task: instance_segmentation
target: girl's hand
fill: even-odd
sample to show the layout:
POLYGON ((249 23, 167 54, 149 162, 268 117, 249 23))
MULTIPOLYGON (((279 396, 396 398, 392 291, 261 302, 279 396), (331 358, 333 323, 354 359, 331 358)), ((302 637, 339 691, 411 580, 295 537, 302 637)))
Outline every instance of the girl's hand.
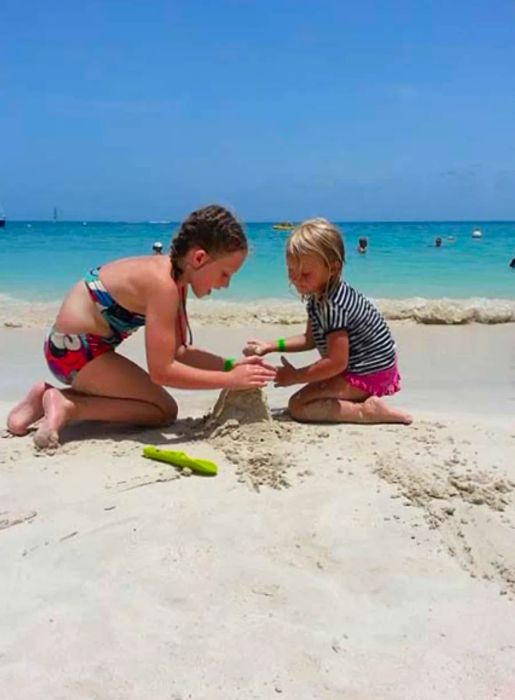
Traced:
POLYGON ((234 389, 240 389, 263 388, 276 377, 276 369, 263 363, 258 357, 237 363, 233 369, 228 373, 227 378, 228 379, 227 388, 234 389))
POLYGON ((278 369, 274 366, 265 362, 262 358, 257 356, 258 355, 254 355, 241 360, 237 361, 234 366, 236 367, 242 365, 253 364, 257 364, 268 369, 269 370, 273 371, 275 376, 276 370, 278 369))
POLYGON ((248 357, 253 356, 262 356, 269 352, 269 345, 267 342, 256 339, 248 340, 246 345, 243 349, 243 355, 248 357))
POLYGON ((281 356, 282 367, 277 368, 277 372, 274 383, 274 386, 279 387, 284 387, 293 385, 298 383, 297 376, 297 371, 295 367, 283 356, 281 356))

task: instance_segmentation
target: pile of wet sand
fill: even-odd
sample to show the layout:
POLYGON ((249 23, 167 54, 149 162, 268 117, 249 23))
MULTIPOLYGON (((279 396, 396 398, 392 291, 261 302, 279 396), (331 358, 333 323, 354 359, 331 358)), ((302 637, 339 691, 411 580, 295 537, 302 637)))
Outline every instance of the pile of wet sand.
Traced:
POLYGON ((213 409, 202 421, 202 437, 209 440, 212 445, 222 451, 230 462, 235 465, 239 482, 249 482, 257 491, 263 485, 278 489, 290 486, 286 474, 288 466, 287 437, 289 430, 273 419, 264 394, 259 388, 251 390, 223 390, 220 395, 213 409))

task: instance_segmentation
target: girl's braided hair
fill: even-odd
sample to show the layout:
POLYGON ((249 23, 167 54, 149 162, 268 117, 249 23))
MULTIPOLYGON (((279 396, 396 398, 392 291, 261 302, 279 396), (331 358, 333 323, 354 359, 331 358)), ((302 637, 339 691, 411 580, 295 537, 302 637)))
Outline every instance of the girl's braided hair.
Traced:
POLYGON ((247 240, 241 224, 237 220, 231 212, 219 205, 210 205, 193 212, 186 218, 173 238, 171 243, 170 256, 173 277, 176 281, 184 271, 181 265, 181 261, 189 250, 193 247, 199 247, 206 251, 211 257, 215 258, 239 251, 246 251, 248 247, 247 240))

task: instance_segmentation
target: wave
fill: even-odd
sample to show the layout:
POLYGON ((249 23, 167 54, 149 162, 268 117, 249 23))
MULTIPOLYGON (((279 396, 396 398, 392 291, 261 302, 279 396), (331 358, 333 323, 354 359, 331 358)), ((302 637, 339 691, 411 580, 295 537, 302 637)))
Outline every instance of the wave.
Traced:
MULTIPOLYGON (((511 323, 515 322, 515 300, 478 298, 460 299, 429 299, 416 297, 405 299, 380 299, 372 300, 388 321, 409 321, 421 324, 462 325, 472 323, 488 324, 511 323)), ((199 325, 249 326, 258 325, 290 325, 306 323, 306 313, 303 303, 277 299, 248 302, 224 302, 208 300, 202 301, 194 299, 188 302, 188 308, 191 321, 199 325)), ((0 294, 0 326, 13 327, 42 327, 52 325, 59 307, 59 302, 25 302, 0 294)))
MULTIPOLYGON (((441 299, 410 298, 406 299, 372 299, 373 303, 378 307, 388 321, 410 321, 422 324, 458 325, 472 323, 491 324, 515 322, 515 300, 478 298, 462 299, 441 299)), ((298 302, 272 300, 265 302, 258 301, 245 304, 241 303, 195 302, 191 305, 193 311, 192 316, 201 322, 214 323, 218 321, 232 325, 276 324, 281 325, 290 325, 306 322, 306 313, 303 305, 298 302)))
POLYGON ((443 298, 439 299, 411 298, 409 299, 380 299, 375 302, 386 318, 390 320, 410 320, 424 324, 440 324, 455 325, 472 323, 491 324, 515 322, 515 300, 478 298, 460 299, 443 298))

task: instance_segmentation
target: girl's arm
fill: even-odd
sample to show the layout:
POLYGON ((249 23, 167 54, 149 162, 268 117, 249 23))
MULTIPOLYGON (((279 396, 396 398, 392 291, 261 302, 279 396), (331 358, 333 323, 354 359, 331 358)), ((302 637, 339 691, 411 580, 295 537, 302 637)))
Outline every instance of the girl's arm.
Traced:
POLYGON ((326 380, 343 372, 347 368, 349 351, 348 335, 345 330, 331 332, 327 337, 328 345, 328 354, 315 363, 299 369, 295 368, 285 358, 281 358, 284 366, 278 369, 275 382, 276 386, 289 386, 295 384, 306 384, 326 380))
POLYGON ((258 363, 240 364, 230 371, 224 373, 221 357, 219 369, 215 360, 216 356, 206 353, 211 358, 206 361, 209 367, 195 367, 177 360, 178 343, 175 330, 179 306, 179 297, 176 285, 167 279, 154 284, 147 294, 145 340, 147 362, 150 376, 154 383, 164 386, 189 389, 248 388, 265 386, 275 375, 275 370, 258 363))
POLYGON ((275 367, 266 363, 258 357, 251 357, 239 360, 231 357, 222 357, 202 349, 183 345, 178 350, 176 354, 176 359, 188 366, 206 370, 219 371, 226 371, 226 364, 229 363, 233 368, 242 364, 259 364, 275 372, 275 367))
POLYGON ((192 346, 181 346, 176 353, 176 359, 187 365, 201 369, 216 371, 223 371, 224 369, 225 358, 192 346))
POLYGON ((263 341, 256 339, 249 340, 243 350, 243 354, 248 356, 255 355, 261 356, 273 352, 300 352, 309 350, 315 348, 315 343, 312 332, 310 321, 308 319, 305 332, 299 335, 273 341, 263 341))

